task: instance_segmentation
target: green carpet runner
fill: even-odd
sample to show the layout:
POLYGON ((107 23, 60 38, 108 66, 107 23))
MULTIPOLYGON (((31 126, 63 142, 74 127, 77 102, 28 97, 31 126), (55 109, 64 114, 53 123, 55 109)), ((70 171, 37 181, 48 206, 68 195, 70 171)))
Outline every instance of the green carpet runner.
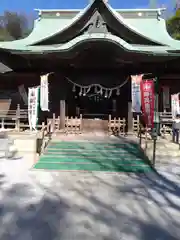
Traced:
POLYGON ((149 164, 149 163, 144 154, 139 148, 137 144, 127 143, 119 143, 89 142, 65 142, 63 141, 55 142, 51 141, 44 153, 40 158, 40 160, 36 163, 34 167, 35 169, 58 170, 68 170, 91 171, 96 171, 119 172, 144 172, 151 171, 152 169, 149 164))

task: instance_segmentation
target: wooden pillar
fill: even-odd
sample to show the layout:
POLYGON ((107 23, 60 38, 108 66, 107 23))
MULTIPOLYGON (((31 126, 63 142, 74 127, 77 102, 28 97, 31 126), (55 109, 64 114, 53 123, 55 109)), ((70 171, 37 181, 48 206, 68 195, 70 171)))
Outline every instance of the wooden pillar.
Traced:
POLYGON ((133 119, 132 106, 132 102, 130 102, 132 101, 128 102, 128 134, 132 134, 133 132, 133 119))
POLYGON ((60 129, 64 129, 65 128, 65 124, 66 110, 66 105, 65 100, 60 100, 60 129))
POLYGON ((116 114, 117 108, 117 104, 116 99, 112 99, 112 111, 115 116, 116 114))

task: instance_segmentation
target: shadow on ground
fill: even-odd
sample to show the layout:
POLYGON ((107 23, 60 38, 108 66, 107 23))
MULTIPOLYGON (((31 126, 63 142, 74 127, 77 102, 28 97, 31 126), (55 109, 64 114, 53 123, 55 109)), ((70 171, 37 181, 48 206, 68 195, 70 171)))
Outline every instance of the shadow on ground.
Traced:
POLYGON ((176 240, 180 239, 180 186, 179 188, 180 177, 173 172, 163 173, 152 172, 148 174, 116 174, 68 172, 67 173, 59 172, 43 173, 47 181, 50 177, 49 184, 44 184, 42 180, 42 175, 34 172, 31 176, 31 184, 23 183, 23 178, 21 183, 9 184, 7 177, 3 174, 0 175, 0 187, 1 191, 0 200, 0 227, 0 240, 7 240, 15 239, 22 240, 37 240, 41 239, 54 240, 60 239, 67 240, 135 240, 176 240))
MULTIPOLYGON (((29 185, 23 184, 16 184, 11 186, 11 188, 7 189, 3 197, 0 202, 0 239, 3 240, 19 239, 34 240, 44 239, 45 240, 60 239, 63 228, 61 225, 61 219, 65 219, 64 218, 68 210, 68 204, 63 201, 60 197, 53 198, 52 196, 45 196, 38 200, 34 193, 33 195, 34 190, 29 185)), ((3 184, 6 184, 4 180, 3 184)), ((2 189, 2 185, 0 181, 1 187, 2 189)))

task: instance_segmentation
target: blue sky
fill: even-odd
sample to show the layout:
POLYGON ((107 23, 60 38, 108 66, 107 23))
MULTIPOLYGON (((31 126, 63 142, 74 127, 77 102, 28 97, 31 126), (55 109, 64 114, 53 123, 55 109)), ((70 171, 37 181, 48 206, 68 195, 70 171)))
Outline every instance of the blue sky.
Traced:
MULTIPOLYGON (((32 13, 34 8, 47 9, 67 8, 71 9, 78 8, 82 8, 86 6, 88 2, 88 0, 0 0, 0 13, 1 13, 6 10, 21 12, 28 13, 32 13)), ((156 2, 158 6, 162 6, 163 4, 171 8, 172 8, 172 6, 176 0, 128 0, 130 1, 124 0, 126 1, 120 0, 109 0, 109 3, 115 8, 145 8, 149 6, 149 1, 156 2)))

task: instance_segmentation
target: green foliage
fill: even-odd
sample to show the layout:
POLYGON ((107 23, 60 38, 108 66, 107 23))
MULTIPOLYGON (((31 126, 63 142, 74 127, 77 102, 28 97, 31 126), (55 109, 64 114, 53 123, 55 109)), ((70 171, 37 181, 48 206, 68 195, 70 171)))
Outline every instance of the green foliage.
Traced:
POLYGON ((171 36, 175 39, 180 40, 180 9, 178 9, 175 14, 174 16, 167 20, 167 30, 171 36))
POLYGON ((10 35, 6 29, 0 27, 0 41, 12 41, 13 39, 11 35, 10 35))

